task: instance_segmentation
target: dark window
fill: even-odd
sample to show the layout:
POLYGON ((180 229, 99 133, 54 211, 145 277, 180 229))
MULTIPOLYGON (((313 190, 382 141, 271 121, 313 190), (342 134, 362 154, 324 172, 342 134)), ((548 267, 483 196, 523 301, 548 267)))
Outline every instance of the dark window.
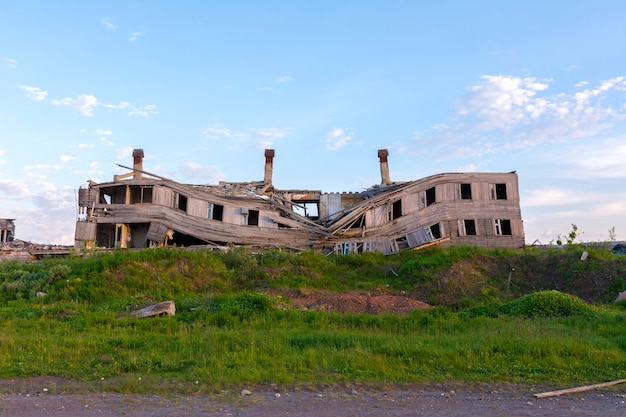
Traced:
POLYGON ((152 203, 153 188, 150 186, 146 187, 142 187, 142 195, 141 202, 145 204, 148 204, 152 203))
POLYGON ((502 183, 498 183, 500 184, 491 184, 491 198, 494 199, 502 199, 506 200, 507 198, 507 193, 506 184, 502 183))
POLYGON ((502 235, 512 235, 511 222, 510 220, 501 220, 502 231, 502 235))
POLYGON ((402 216, 402 201, 400 200, 398 200, 394 202, 392 206, 392 220, 395 219, 396 219, 402 216))
POLYGON ((496 219, 495 222, 495 234, 498 235, 512 235, 511 221, 510 220, 502 219, 496 219))
POLYGON ((476 235, 476 229, 475 222, 472 218, 472 220, 464 220, 465 234, 468 235, 476 235))
POLYGON ((178 201, 177 208, 183 211, 186 211, 187 207, 187 197, 183 195, 179 195, 178 197, 178 201))
POLYGON ((440 225, 441 224, 437 223, 430 226, 430 229, 434 239, 438 239, 442 238, 441 229, 440 230, 440 225))
POLYGON ((471 184, 460 184, 461 199, 472 199, 471 184))
POLYGON ((253 226, 258 226, 259 224, 259 211, 257 210, 249 210, 248 215, 248 225, 253 226))
POLYGON ((429 206, 435 203, 436 199, 435 201, 436 194, 435 196, 435 187, 429 188, 431 189, 426 190, 426 205, 429 206))
POLYGON ((212 219, 215 220, 222 221, 223 219, 223 211, 224 207, 223 205, 213 204, 212 219))

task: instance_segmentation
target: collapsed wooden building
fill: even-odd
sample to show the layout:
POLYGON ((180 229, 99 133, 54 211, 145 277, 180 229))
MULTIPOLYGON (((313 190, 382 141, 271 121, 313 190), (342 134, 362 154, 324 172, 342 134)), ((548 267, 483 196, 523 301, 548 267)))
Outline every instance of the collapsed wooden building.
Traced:
POLYGON ((392 182, 389 175, 388 150, 378 150, 382 183, 360 192, 340 193, 326 193, 316 190, 280 190, 272 182, 274 149, 265 149, 265 174, 263 180, 242 183, 224 182, 214 185, 195 185, 183 184, 143 170, 143 149, 134 149, 133 154, 133 168, 120 166, 130 171, 126 174, 114 176, 114 182, 98 183, 91 181, 79 190, 79 218, 76 224, 75 245, 77 249, 104 248, 142 248, 167 245, 224 247, 242 245, 259 248, 286 248, 343 253, 375 252, 390 253, 436 243, 476 245, 486 247, 524 247, 524 232, 519 200, 517 173, 443 173, 412 181, 392 182))

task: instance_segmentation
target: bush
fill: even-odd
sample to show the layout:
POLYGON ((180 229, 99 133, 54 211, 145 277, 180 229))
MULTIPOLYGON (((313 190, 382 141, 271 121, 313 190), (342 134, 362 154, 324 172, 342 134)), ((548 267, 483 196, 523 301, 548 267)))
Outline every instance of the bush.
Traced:
POLYGON ((518 299, 501 306, 499 310, 505 314, 517 316, 536 317, 563 317, 589 314, 594 311, 591 307, 579 298, 569 294, 565 294, 555 290, 537 292, 526 295, 518 299))

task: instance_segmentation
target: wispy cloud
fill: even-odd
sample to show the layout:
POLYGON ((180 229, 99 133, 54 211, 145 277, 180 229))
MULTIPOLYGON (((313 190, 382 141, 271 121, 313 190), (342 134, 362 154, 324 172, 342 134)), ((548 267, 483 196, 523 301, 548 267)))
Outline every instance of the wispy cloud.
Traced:
POLYGON ((101 21, 102 25, 108 30, 115 30, 117 27, 112 21, 110 18, 106 17, 107 18, 102 18, 101 21))
POLYGON ((133 148, 129 146, 121 148, 115 149, 115 153, 118 161, 127 161, 132 158, 133 152, 133 148))
POLYGON ((134 32, 132 32, 129 34, 128 41, 133 42, 135 42, 138 38, 144 36, 145 34, 145 32, 142 28, 142 30, 134 32))
POLYGON ((259 129, 255 129, 255 137, 260 147, 264 148, 268 148, 273 146, 276 141, 288 135, 290 129, 286 128, 261 128, 259 129))
POLYGON ((138 116, 147 117, 158 113, 156 105, 148 105, 140 107, 135 106, 128 102, 124 101, 117 104, 113 104, 102 102, 92 95, 84 94, 75 98, 67 97, 61 100, 55 99, 50 102, 55 106, 66 106, 72 108, 87 117, 93 117, 95 109, 98 106, 113 110, 127 110, 127 114, 130 116, 138 116))
POLYGON ((63 154, 59 157, 62 162, 68 162, 72 160, 75 160, 76 158, 72 156, 63 154))
POLYGON ((231 149, 237 149, 243 143, 250 141, 256 141, 260 147, 265 148, 273 146, 276 141, 285 137, 290 133, 290 128, 257 128, 251 129, 246 132, 234 131, 220 124, 215 124, 207 128, 203 129, 200 133, 203 137, 213 140, 227 140, 231 149))
POLYGON ((19 88, 26 92, 27 97, 32 100, 37 101, 41 101, 45 100, 45 99, 48 94, 47 92, 42 90, 38 87, 35 87, 21 85, 17 87, 19 88))
POLYGON ((248 134, 241 132, 236 132, 220 124, 216 124, 204 129, 200 133, 201 135, 209 139, 220 139, 224 138, 241 140, 246 139, 250 136, 248 134))
POLYGON ((289 82, 293 80, 293 79, 291 76, 287 75, 282 75, 276 79, 276 82, 280 84, 289 82))
POLYGON ((16 60, 9 58, 3 58, 3 59, 7 64, 9 67, 13 68, 17 68, 17 64, 18 64, 16 60))
POLYGON ((3 158, 4 154, 5 156, 5 151, 2 149, 0 149, 0 165, 2 165, 6 162, 5 161, 3 158))
POLYGON ((430 129, 416 133, 410 149, 422 152, 431 152, 441 159, 456 157, 479 157, 507 150, 527 148, 547 143, 566 141, 596 136, 607 131, 620 121, 626 118, 626 108, 612 105, 612 99, 617 103, 623 102, 626 85, 626 78, 621 76, 601 82, 595 87, 588 87, 587 83, 577 83, 577 91, 572 93, 556 92, 549 94, 550 80, 542 80, 530 77, 498 76, 487 75, 482 77, 480 83, 469 87, 466 95, 459 100, 455 119, 446 124, 434 125, 430 129))
POLYGON ((137 107, 131 106, 131 109, 128 113, 129 116, 136 116, 147 117, 151 115, 158 114, 158 113, 156 105, 148 105, 141 107, 137 107))
POLYGON ((334 151, 339 149, 345 146, 353 139, 354 135, 352 131, 340 128, 336 128, 327 134, 326 139, 326 149, 334 151))
POLYGON ((93 117, 94 113, 94 108, 98 105, 98 101, 96 97, 92 95, 81 95, 76 98, 70 98, 68 97, 61 100, 52 100, 51 103, 55 106, 65 106, 70 107, 79 112, 83 115, 87 117, 93 117))

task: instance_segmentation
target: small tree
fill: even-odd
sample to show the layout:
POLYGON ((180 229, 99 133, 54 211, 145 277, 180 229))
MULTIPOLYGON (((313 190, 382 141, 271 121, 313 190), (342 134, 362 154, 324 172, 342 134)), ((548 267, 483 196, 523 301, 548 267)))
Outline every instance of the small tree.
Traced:
POLYGON ((616 235, 615 228, 613 225, 613 227, 609 229, 609 242, 615 242, 616 240, 616 235))
POLYGON ((577 225, 572 223, 572 229, 568 235, 567 236, 567 240, 566 238, 567 245, 571 245, 574 244, 574 240, 575 240, 577 236, 577 232, 578 228, 577 225))

